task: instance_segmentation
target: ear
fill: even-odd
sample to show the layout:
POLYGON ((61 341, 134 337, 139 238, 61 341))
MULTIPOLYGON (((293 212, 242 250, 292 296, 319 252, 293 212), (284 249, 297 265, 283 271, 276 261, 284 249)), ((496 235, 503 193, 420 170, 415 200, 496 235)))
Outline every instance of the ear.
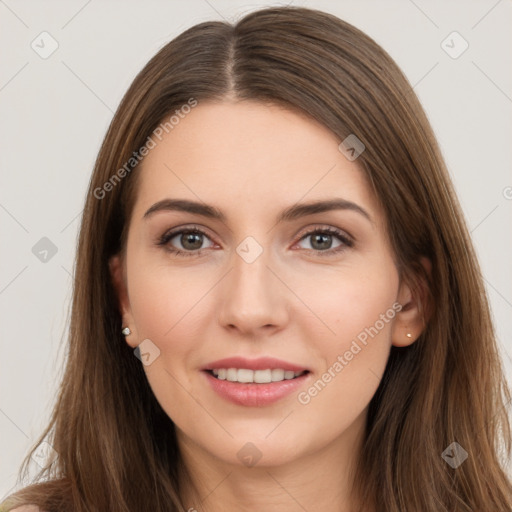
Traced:
POLYGON ((122 317, 122 326, 130 328, 131 334, 126 337, 127 344, 135 348, 137 345, 136 341, 138 338, 135 323, 131 312, 131 308, 128 296, 125 265, 122 258, 119 254, 111 257, 109 261, 109 268, 112 281, 117 297, 119 310, 122 317))
MULTIPOLYGON (((433 305, 430 302, 430 295, 428 282, 423 274, 418 273, 415 277, 416 281, 413 285, 405 281, 401 283, 397 300, 403 307, 397 314, 393 325, 391 338, 393 346, 402 347, 408 346, 415 342, 423 332, 430 317, 433 305)), ((430 276, 432 267, 430 260, 426 257, 422 257, 419 262, 425 270, 427 275, 430 276)))

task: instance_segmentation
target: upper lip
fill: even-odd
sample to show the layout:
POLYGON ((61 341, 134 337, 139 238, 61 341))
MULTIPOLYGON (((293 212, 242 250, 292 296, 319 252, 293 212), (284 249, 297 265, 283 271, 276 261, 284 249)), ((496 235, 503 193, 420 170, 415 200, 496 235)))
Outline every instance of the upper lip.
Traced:
POLYGON ((305 367, 271 357, 261 357, 256 359, 252 359, 240 357, 229 357, 209 363, 201 368, 201 370, 210 370, 224 368, 251 369, 252 370, 279 369, 287 370, 296 372, 305 371, 309 371, 305 367))

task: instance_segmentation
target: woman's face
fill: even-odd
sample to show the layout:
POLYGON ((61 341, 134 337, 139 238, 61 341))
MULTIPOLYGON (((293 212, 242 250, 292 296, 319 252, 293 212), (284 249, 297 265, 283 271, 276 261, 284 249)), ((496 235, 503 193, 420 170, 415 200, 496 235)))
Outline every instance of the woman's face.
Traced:
POLYGON ((156 398, 176 426, 180 445, 193 448, 223 461, 240 465, 277 465, 316 453, 351 453, 363 429, 367 407, 380 382, 392 343, 402 345, 412 342, 398 309, 410 298, 408 289, 400 283, 386 231, 382 212, 356 160, 350 161, 338 148, 341 141, 322 125, 290 110, 249 101, 198 104, 149 151, 137 172, 141 172, 136 201, 130 222, 125 261, 112 259, 112 271, 117 280, 124 322, 133 331, 126 340, 133 349, 139 345, 146 374, 156 398), (302 206, 325 201, 339 201, 336 208, 302 206))

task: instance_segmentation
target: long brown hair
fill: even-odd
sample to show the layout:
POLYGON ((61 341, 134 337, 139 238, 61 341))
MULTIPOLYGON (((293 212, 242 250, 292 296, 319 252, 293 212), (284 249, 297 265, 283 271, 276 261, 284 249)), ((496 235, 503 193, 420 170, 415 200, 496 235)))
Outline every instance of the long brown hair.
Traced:
POLYGON ((417 512, 508 511, 512 508, 512 486, 503 468, 511 449, 508 404, 511 396, 502 369, 483 281, 472 244, 440 150, 425 114, 409 82, 388 54, 372 39, 353 26, 329 14, 305 8, 279 7, 252 12, 233 25, 222 22, 207 22, 191 27, 161 49, 136 77, 119 106, 100 149, 89 186, 78 243, 67 363, 50 423, 19 469, 27 471, 31 456, 45 439, 59 454, 29 485, 3 503, 8 508, 33 502, 48 512, 72 511, 186 511, 180 500, 180 458, 173 424, 153 396, 140 363, 121 335, 121 319, 107 260, 125 247, 127 227, 136 192, 137 163, 130 160, 164 118, 190 101, 222 101, 226 96, 279 104, 307 113, 342 139, 354 133, 367 147, 358 159, 384 209, 400 277, 415 283, 420 275, 428 281, 433 310, 421 337, 408 348, 393 348, 382 381, 369 406, 366 437, 354 479, 355 490, 365 502, 378 504, 379 512, 413 511, 417 512), (455 441, 468 453, 468 458, 455 470, 440 455, 455 441), (432 261, 431 275, 423 274, 422 256, 432 261), (122 179, 112 180, 113 174, 131 161, 122 179))

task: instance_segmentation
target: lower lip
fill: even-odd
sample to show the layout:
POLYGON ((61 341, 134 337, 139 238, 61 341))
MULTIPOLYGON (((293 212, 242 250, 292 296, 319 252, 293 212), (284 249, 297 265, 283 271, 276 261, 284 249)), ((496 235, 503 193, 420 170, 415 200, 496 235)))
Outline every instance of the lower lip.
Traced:
POLYGON ((238 405, 254 407, 261 407, 272 404, 291 394, 303 385, 310 373, 306 373, 293 379, 261 384, 249 383, 241 383, 224 380, 219 380, 208 372, 204 370, 207 379, 212 388, 222 397, 227 400, 238 405))

